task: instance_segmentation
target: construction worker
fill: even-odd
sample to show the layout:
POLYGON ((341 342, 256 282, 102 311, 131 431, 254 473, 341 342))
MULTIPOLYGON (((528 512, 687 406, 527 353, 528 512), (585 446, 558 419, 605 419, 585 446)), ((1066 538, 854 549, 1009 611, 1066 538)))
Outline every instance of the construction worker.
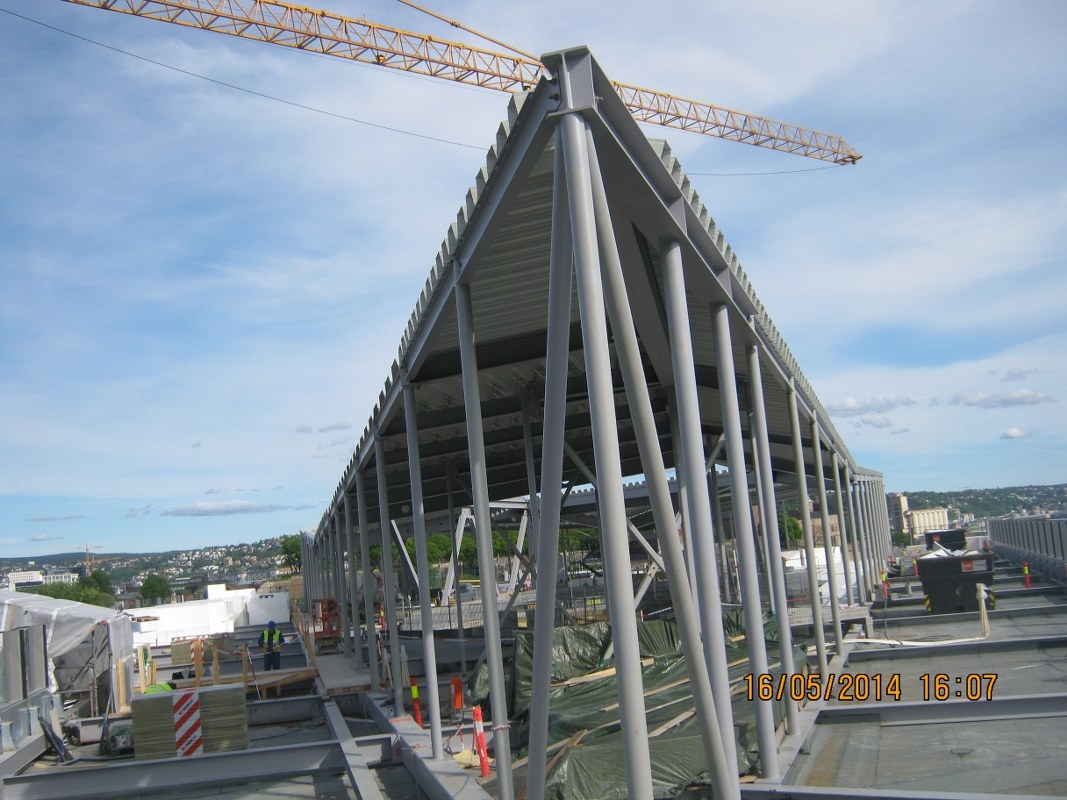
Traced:
POLYGON ((280 669, 280 649, 284 642, 284 636, 278 629, 277 631, 275 621, 269 621, 267 629, 262 632, 260 639, 260 645, 264 651, 264 670, 267 671, 280 669))
POLYGON ((155 683, 150 685, 143 690, 143 694, 148 694, 166 692, 175 690, 177 688, 177 684, 173 680, 163 683, 155 683))

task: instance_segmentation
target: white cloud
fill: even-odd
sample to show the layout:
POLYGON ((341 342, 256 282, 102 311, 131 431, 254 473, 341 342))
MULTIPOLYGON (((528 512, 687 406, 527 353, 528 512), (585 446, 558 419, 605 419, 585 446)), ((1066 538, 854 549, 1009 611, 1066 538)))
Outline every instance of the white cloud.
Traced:
POLYGON ((1028 378, 1029 376, 1038 372, 1037 370, 1027 370, 1014 368, 1006 371, 1003 376, 1002 380, 1006 382, 1024 380, 1028 378))
POLYGON ((285 510, 285 506, 277 504, 255 504, 244 501, 228 501, 224 502, 201 502, 190 505, 169 509, 160 513, 164 516, 188 516, 192 517, 209 516, 225 516, 237 514, 249 514, 268 513, 285 510))
POLYGON ((351 429, 352 425, 346 422, 336 422, 319 428, 317 431, 321 433, 326 432, 331 432, 351 429))
POLYGON ((1007 394, 989 394, 978 392, 965 395, 955 395, 949 399, 949 405, 955 405, 970 406, 989 409, 996 408, 1005 408, 1029 405, 1036 405, 1048 402, 1054 402, 1054 398, 1044 393, 1026 389, 1020 389, 1007 394))
POLYGON ((1017 439, 1029 436, 1030 434, 1016 427, 1012 427, 1004 431, 1001 437, 1003 439, 1017 439))
POLYGON ((891 419, 881 414, 865 414, 858 419, 860 424, 871 427, 881 429, 888 428, 893 425, 891 419))
POLYGON ((913 405, 915 402, 911 397, 900 396, 896 398, 871 398, 864 400, 848 397, 840 403, 827 405, 827 410, 834 415, 844 417, 863 416, 890 411, 905 406, 913 405))

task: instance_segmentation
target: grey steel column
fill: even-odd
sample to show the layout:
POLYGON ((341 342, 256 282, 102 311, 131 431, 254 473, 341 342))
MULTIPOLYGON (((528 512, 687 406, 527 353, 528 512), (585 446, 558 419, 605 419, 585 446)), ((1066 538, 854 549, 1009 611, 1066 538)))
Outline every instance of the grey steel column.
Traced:
MULTIPOLYGON (((459 547, 459 540, 456 533, 457 523, 455 512, 453 496, 454 492, 453 477, 455 469, 454 461, 449 460, 446 465, 446 491, 448 502, 449 532, 450 542, 450 554, 453 578, 453 590, 456 603, 456 620, 460 661, 460 674, 462 681, 466 683, 467 673, 467 664, 465 638, 465 628, 463 612, 463 603, 460 592, 456 590, 460 576, 458 551, 459 547)), ((443 597, 443 602, 447 603, 449 599, 443 597)))
POLYGON ((489 676, 493 737, 500 800, 513 800, 514 793, 502 653, 496 590, 495 567, 493 556, 486 459, 471 297, 469 285, 456 284, 456 303, 463 389, 468 438, 471 478, 483 613, 486 659, 489 676))
POLYGON ((859 484, 859 491, 865 526, 868 536, 868 544, 872 559, 872 568, 876 588, 883 583, 884 561, 881 544, 877 531, 874 526, 867 480, 862 477, 859 484))
MULTIPOLYGON (((708 770, 717 797, 740 796, 735 757, 728 762, 726 746, 717 723, 717 711, 711 691, 710 678, 702 652, 699 622, 686 572, 685 561, 677 535, 673 506, 636 333, 602 177, 591 134, 587 129, 587 147, 603 281, 609 318, 646 480, 665 572, 677 619, 708 770)), ((651 582, 651 571, 642 586, 642 593, 651 582)))
POLYGON ((323 575, 322 598, 334 598, 336 587, 333 564, 334 560, 332 542, 333 517, 331 513, 327 518, 321 542, 322 554, 323 575))
POLYGON ((891 550, 891 546, 888 534, 882 523, 885 515, 881 510, 884 505, 884 495, 880 492, 878 480, 872 478, 869 482, 868 489, 870 496, 872 516, 875 529, 878 533, 882 548, 883 556, 883 563, 887 566, 891 550))
POLYGON ((872 567, 876 590, 878 593, 878 587, 882 585, 885 568, 884 557, 881 542, 874 524, 871 506, 868 483, 865 477, 860 483, 860 493, 866 529, 868 533, 868 542, 872 557, 872 567))
POLYGON ((325 599, 331 597, 333 592, 332 585, 332 558, 330 544, 330 522, 328 521, 323 531, 323 535, 319 543, 321 571, 320 572, 320 597, 325 599))
POLYGON ((880 529, 882 530, 883 538, 886 548, 887 556, 892 554, 892 535, 888 517, 888 510, 884 483, 881 477, 877 477, 874 482, 874 490, 877 494, 877 502, 876 506, 880 529))
POLYGON ((864 487, 868 497, 868 507, 871 517, 872 529, 879 545, 880 561, 880 568, 883 573, 887 570, 889 550, 879 523, 877 512, 877 501, 874 481, 869 479, 864 487))
POLYGON ((319 544, 320 550, 321 575, 320 598, 329 599, 335 597, 336 587, 333 564, 334 560, 332 541, 333 516, 331 512, 327 517, 319 544))
MULTIPOLYGON (((758 578, 758 556, 755 549, 750 496, 745 465, 743 438, 728 307, 722 303, 712 310, 720 395, 731 490, 735 540, 738 551, 740 579, 750 670, 760 676, 769 672, 758 578)), ((763 778, 770 780, 778 779, 777 747, 771 701, 756 699, 755 717, 763 778)))
MULTIPOLYGON (((765 532, 769 554, 770 570, 768 578, 773 596, 778 633, 781 666, 788 686, 792 685, 791 678, 796 672, 793 660, 791 627, 779 536, 778 517, 771 460, 769 436, 758 346, 750 346, 747 351, 748 371, 750 375, 753 430, 753 442, 758 462, 765 477, 762 483, 762 504, 765 532)), ((785 693, 785 711, 787 731, 792 734, 799 730, 798 704, 789 691, 785 693)))
POLYGON ((857 484, 857 496, 863 527, 865 532, 868 555, 870 559, 874 591, 877 596, 882 579, 882 571, 880 565, 880 550, 875 532, 872 527, 865 479, 860 475, 857 484))
POLYGON ((556 597, 556 562, 558 557, 563 457, 565 426, 573 261, 573 253, 562 151, 557 128, 554 171, 544 410, 540 485, 542 490, 537 530, 537 556, 536 613, 534 623, 534 646, 531 690, 527 782, 527 797, 531 800, 544 800, 556 597))
MULTIPOLYGON (((753 523, 753 541, 758 563, 762 564, 763 569, 764 581, 759 581, 758 586, 762 603, 763 590, 765 581, 769 607, 772 614, 775 610, 776 603, 773 591, 770 585, 771 576, 770 553, 769 547, 765 544, 761 547, 760 542, 761 538, 766 540, 767 530, 763 500, 763 475, 754 438, 750 436, 749 441, 750 452, 746 455, 752 468, 753 480, 753 487, 750 492, 749 509, 754 505, 759 508, 760 522, 758 526, 753 523)), ((752 425, 751 411, 748 412, 750 429, 752 425)), ((759 574, 757 569, 757 579, 759 574)))
POLYGON ((322 599, 328 598, 331 592, 330 587, 330 561, 329 538, 329 527, 327 523, 323 530, 323 534, 318 544, 320 570, 318 576, 319 581, 318 588, 319 588, 318 597, 322 599))
POLYGON ((306 600, 307 590, 307 580, 305 572, 307 566, 309 562, 308 560, 306 546, 306 538, 303 532, 298 532, 300 551, 300 574, 301 574, 304 587, 305 600, 306 600))
POLYGON ((329 527, 327 523, 323 530, 323 534, 318 544, 320 570, 318 576, 319 582, 318 589, 319 587, 318 597, 324 599, 330 597, 330 561, 329 538, 329 527))
POLYGON ((850 555, 844 506, 845 500, 841 492, 840 467, 838 454, 835 449, 831 454, 831 467, 834 478, 834 490, 836 503, 839 532, 839 544, 841 552, 843 565, 846 597, 846 604, 851 606, 853 597, 852 588, 850 555))
POLYGON ((342 643, 343 651, 346 655, 351 653, 351 635, 349 625, 349 617, 347 607, 348 590, 346 582, 346 576, 344 550, 341 533, 341 520, 336 509, 333 518, 333 523, 335 544, 337 595, 337 600, 339 607, 342 632, 342 643))
POLYGON ((308 575, 310 589, 308 611, 309 615, 313 614, 313 609, 312 605, 313 601, 321 596, 319 589, 319 571, 321 567, 318 555, 318 549, 315 537, 312 537, 308 545, 309 557, 310 555, 308 575))
POLYGON ((405 424, 407 435, 411 503, 416 550, 416 558, 420 590, 419 592, 427 702, 430 720, 433 759, 444 759, 434 634, 434 623, 431 602, 421 470, 415 390, 410 384, 405 384, 404 389, 405 424))
POLYGON ((688 481, 684 467, 684 443, 678 427, 677 399, 672 394, 668 399, 668 415, 670 423, 671 437, 675 466, 675 476, 677 488, 678 508, 677 518, 681 519, 681 530, 684 537, 687 574, 691 593, 699 607, 699 588, 697 584, 697 572, 692 535, 692 527, 689 520, 688 481))
POLYGON ((727 753, 736 753, 736 747, 722 617, 722 607, 715 553, 710 500, 707 481, 702 479, 706 469, 705 464, 694 356, 680 245, 676 241, 661 245, 665 305, 679 419, 678 423, 688 489, 690 535, 697 567, 698 611, 703 637, 703 647, 723 744, 727 753))
POLYGON ((797 479, 798 495, 801 512, 812 619, 812 627, 816 642, 816 648, 821 680, 827 680, 828 664, 821 612, 821 596, 819 590, 815 560, 805 461, 804 457, 796 393, 792 378, 790 378, 788 397, 794 452, 794 460, 797 479))
MULTIPOLYGON (((524 450, 526 465, 529 501, 530 525, 532 533, 528 543, 527 548, 536 570, 535 575, 539 572, 540 565, 538 561, 538 547, 539 543, 537 535, 539 530, 540 504, 533 441, 532 424, 534 400, 528 386, 524 388, 521 395, 524 450)), ((555 573, 555 566, 553 562, 553 576, 555 573)))
POLYGON ((374 600, 375 594, 375 581, 369 555, 369 524, 367 510, 367 499, 364 474, 361 466, 357 464, 355 474, 357 513, 360 541, 361 572, 363 581, 363 597, 367 635, 367 665, 369 669, 371 685, 377 691, 383 684, 379 669, 377 656, 378 648, 378 635, 375 614, 374 600))
POLYGON ((856 532, 865 581, 865 590, 867 597, 867 602, 873 602, 876 598, 876 591, 877 581, 873 572, 873 560, 871 556, 869 541, 860 491, 858 477, 853 474, 850 478, 850 494, 856 519, 856 532))
MULTIPOLYGON (((722 596, 728 601, 734 602, 738 600, 738 594, 735 584, 736 575, 732 571, 721 500, 718 473, 713 462, 706 474, 711 509, 713 534, 717 538, 721 556, 719 560, 722 591, 722 596)), ((725 438, 720 436, 720 444, 724 444, 725 438)), ((714 537, 712 547, 714 553, 714 537)))
POLYGON ((346 547, 348 555, 348 565, 349 595, 347 599, 351 609, 353 655, 355 656, 355 664, 363 666, 362 641, 359 619, 358 583, 356 569, 356 554, 352 516, 350 506, 349 494, 347 488, 343 493, 343 508, 345 529, 346 547))
POLYGON ((870 600, 869 579, 869 574, 864 561, 861 536, 857 520, 853 491, 853 481, 850 468, 845 463, 844 468, 844 496, 847 501, 850 526, 852 535, 852 542, 853 562, 856 568, 857 590, 857 599, 860 604, 866 604, 870 600))
POLYGON ((843 637, 836 577, 836 573, 830 527, 830 520, 827 508, 826 482, 822 456, 820 436, 817 416, 813 413, 811 418, 812 444, 814 456, 814 467, 817 485, 824 544, 824 553, 826 560, 828 581, 835 646, 835 652, 839 654, 843 652, 843 637))
POLYGON ((310 617, 312 606, 312 601, 314 597, 314 574, 315 565, 313 547, 314 540, 313 535, 306 538, 304 547, 305 551, 305 555, 303 565, 305 580, 305 598, 307 606, 307 611, 310 617))
POLYGON ((386 612, 386 622, 389 636, 391 680, 396 715, 401 716, 404 712, 404 694, 399 637, 398 633, 399 623, 396 611, 396 592, 393 569, 392 544, 390 532, 391 518, 388 503, 388 491, 385 464, 384 447, 380 437, 376 432, 374 440, 379 514, 379 531, 381 543, 381 555, 386 612))
MULTIPOLYGON (((616 671, 628 791, 629 797, 650 800, 653 796, 636 617, 633 612, 632 585, 617 426, 603 289, 601 281, 587 153, 585 143, 586 122, 574 112, 560 117, 561 142, 566 169, 571 229, 574 242, 577 285, 585 356, 594 452, 599 480, 597 491, 606 587, 616 658, 616 671)), ((559 77, 569 102, 570 73, 564 72, 559 77)))

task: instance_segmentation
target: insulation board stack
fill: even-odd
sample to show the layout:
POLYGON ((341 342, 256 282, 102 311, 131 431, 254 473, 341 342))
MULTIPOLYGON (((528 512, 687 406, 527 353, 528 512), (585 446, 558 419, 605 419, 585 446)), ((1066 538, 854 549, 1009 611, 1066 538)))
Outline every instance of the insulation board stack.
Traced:
POLYGON ((232 684, 135 696, 131 705, 135 743, 135 755, 138 760, 191 756, 247 749, 249 743, 245 692, 242 684, 232 684), (197 746, 197 735, 202 740, 202 746, 197 746))
MULTIPOLYGON (((234 634, 216 634, 209 637, 198 637, 203 645, 203 660, 205 664, 210 664, 213 658, 215 649, 218 649, 220 658, 223 658, 236 655, 236 639, 234 634)), ((191 664, 193 660, 192 649, 194 639, 171 640, 171 663, 176 665, 181 664, 191 664)))

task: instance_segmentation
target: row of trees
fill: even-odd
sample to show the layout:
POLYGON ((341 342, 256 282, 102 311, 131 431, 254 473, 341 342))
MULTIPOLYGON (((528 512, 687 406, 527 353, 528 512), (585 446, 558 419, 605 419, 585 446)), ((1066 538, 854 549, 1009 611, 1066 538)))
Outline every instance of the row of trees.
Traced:
MULTIPOLYGON (((565 528, 560 531, 559 543, 561 551, 569 552, 590 550, 598 546, 598 532, 593 529, 565 528)), ((440 533, 428 536, 426 544, 428 562, 433 565, 451 561, 452 547, 450 534, 440 533)), ((300 571, 302 559, 300 536, 295 534, 281 537, 282 557, 284 564, 295 572, 300 571)), ((493 553, 495 557, 507 557, 511 555, 518 539, 518 528, 493 531, 493 553)), ((476 543, 473 536, 468 534, 462 540, 457 560, 464 566, 475 569, 478 563, 476 543)), ((372 566, 381 565, 381 544, 373 544, 368 548, 372 566)), ((410 536, 403 544, 414 563, 416 555, 414 538, 410 536)), ((392 555, 394 559, 400 557, 395 541, 392 545, 392 555)))
MULTIPOLYGON (((95 570, 85 575, 81 576, 77 582, 72 584, 61 583, 38 586, 23 587, 19 591, 110 608, 116 605, 116 592, 110 575, 105 570, 95 570)), ((139 596, 147 604, 159 603, 171 596, 171 587, 165 577, 154 573, 146 578, 140 587, 139 596)))

